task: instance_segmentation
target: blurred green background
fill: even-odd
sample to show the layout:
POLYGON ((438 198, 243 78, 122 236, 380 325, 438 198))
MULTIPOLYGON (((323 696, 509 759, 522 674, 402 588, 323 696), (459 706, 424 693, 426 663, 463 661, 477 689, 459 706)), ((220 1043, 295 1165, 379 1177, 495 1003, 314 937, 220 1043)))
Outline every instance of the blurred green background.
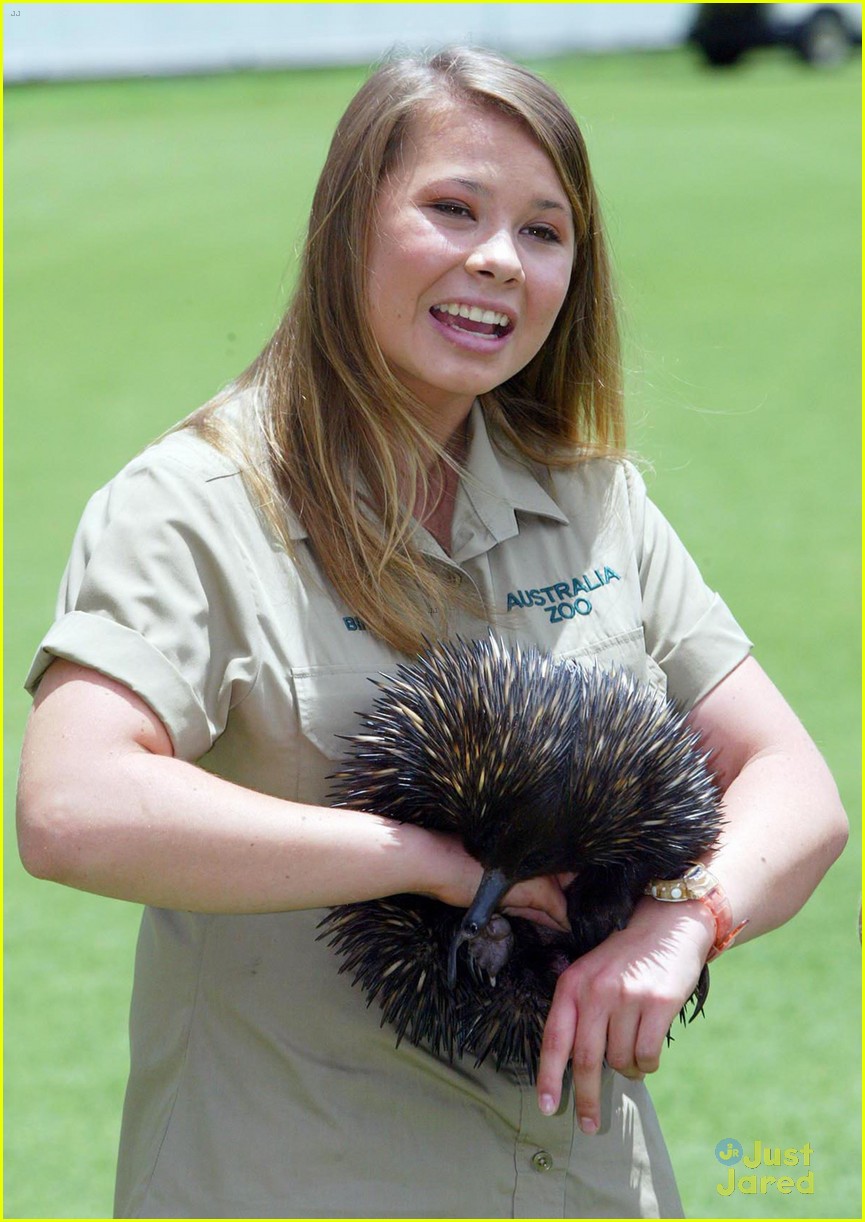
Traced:
MULTIPOLYGON (((653 1083, 688 1215, 707 1217, 859 1217, 859 1149, 859 691, 859 59, 829 73, 807 70, 783 54, 766 53, 729 74, 704 71, 684 52, 548 60, 536 66, 565 94, 584 127, 605 206, 624 313, 632 449, 649 464, 649 488, 756 643, 756 655, 791 701, 831 763, 855 827, 849 848, 802 914, 782 930, 731 953, 715 966, 707 1019, 678 1035, 653 1083), (718 1194, 717 1143, 813 1148, 813 1193, 718 1194)), ((110 1215, 113 1166, 126 1064, 126 1019, 138 909, 29 879, 16 860, 12 811, 18 752, 29 702, 20 685, 51 611, 74 527, 87 497, 145 443, 205 399, 253 357, 280 317, 314 184, 337 118, 365 73, 340 70, 11 88, 5 101, 6 447, 6 1217, 104 1217, 110 1215)))

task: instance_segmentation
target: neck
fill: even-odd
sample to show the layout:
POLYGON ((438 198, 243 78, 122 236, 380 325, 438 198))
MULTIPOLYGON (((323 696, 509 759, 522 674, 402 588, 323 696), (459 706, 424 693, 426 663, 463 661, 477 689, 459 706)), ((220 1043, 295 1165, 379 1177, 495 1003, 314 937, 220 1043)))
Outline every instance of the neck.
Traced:
POLYGON ((437 403, 427 403, 421 418, 424 426, 430 435, 446 452, 452 453, 452 446, 463 444, 467 435, 468 421, 474 401, 462 399, 458 401, 449 401, 437 403))
POLYGON ((448 555, 451 550, 451 530, 456 496, 459 484, 459 468, 464 463, 468 444, 468 425, 466 417, 444 442, 443 448, 456 467, 441 458, 434 458, 428 468, 428 488, 425 496, 422 488, 418 488, 414 508, 415 517, 436 540, 448 555))
POLYGON ((443 443, 443 448, 449 457, 460 466, 464 463, 468 447, 468 417, 466 416, 449 435, 443 443))

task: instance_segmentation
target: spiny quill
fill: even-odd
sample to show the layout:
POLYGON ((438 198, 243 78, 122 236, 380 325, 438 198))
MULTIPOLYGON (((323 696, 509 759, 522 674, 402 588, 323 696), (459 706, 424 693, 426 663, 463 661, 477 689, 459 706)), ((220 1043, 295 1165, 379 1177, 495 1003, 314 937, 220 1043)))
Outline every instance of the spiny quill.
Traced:
MULTIPOLYGON (((531 647, 507 646, 491 632, 485 640, 437 644, 378 686, 379 693, 334 780, 333 804, 373 812, 429 828, 459 834, 468 852, 485 868, 473 905, 465 912, 426 897, 409 895, 337 907, 322 921, 323 933, 371 1002, 376 1000, 398 1036, 451 1059, 464 1053, 536 1075, 542 1031, 558 976, 568 964, 626 924, 649 879, 678 876, 717 841, 721 828, 720 797, 695 734, 672 704, 622 670, 607 671, 554 658, 531 647), (506 891, 519 881, 546 873, 576 875, 565 891, 571 935, 559 934, 521 918, 505 918, 495 911, 506 891), (466 967, 459 971, 460 950, 465 946, 466 967)), ((702 1010, 709 987, 705 967, 692 997, 692 1019, 702 1010)))

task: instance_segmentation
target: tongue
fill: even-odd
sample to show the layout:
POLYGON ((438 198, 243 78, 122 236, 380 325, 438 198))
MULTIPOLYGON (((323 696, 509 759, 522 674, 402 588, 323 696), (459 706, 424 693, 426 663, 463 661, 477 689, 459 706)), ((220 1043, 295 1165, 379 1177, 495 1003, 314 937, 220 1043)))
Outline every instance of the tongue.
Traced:
POLYGON ((438 311, 433 311, 435 317, 446 325, 467 331, 489 335, 496 335, 498 330, 495 324, 476 321, 456 315, 452 315, 438 311))

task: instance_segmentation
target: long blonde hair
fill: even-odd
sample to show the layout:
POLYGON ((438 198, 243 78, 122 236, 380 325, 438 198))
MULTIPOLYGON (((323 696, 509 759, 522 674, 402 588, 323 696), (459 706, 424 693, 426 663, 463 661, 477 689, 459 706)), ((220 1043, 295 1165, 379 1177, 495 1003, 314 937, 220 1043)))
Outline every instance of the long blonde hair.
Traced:
MULTIPOLYGON (((491 52, 458 48, 423 57, 396 58, 378 69, 353 98, 336 130, 316 190, 295 294, 272 339, 229 390, 254 389, 261 404, 266 462, 248 462, 245 474, 279 538, 292 551, 282 505, 301 518, 318 563, 337 592, 367 627, 401 651, 411 653, 446 630, 446 608, 454 602, 453 586, 439 567, 427 563, 412 544, 413 518, 403 490, 424 487, 431 454, 449 462, 424 427, 424 410, 389 370, 366 319, 366 255, 379 185, 398 160, 410 123, 449 101, 495 109, 523 124, 551 160, 572 206, 576 237, 574 266, 567 296, 547 342, 526 367, 481 399, 487 421, 527 460, 547 465, 569 465, 589 455, 621 452, 623 433, 619 347, 610 272, 599 209, 582 135, 566 104, 548 84, 529 71, 491 52)), ((219 415, 219 396, 187 422, 224 449, 233 448, 229 427, 219 415)))

